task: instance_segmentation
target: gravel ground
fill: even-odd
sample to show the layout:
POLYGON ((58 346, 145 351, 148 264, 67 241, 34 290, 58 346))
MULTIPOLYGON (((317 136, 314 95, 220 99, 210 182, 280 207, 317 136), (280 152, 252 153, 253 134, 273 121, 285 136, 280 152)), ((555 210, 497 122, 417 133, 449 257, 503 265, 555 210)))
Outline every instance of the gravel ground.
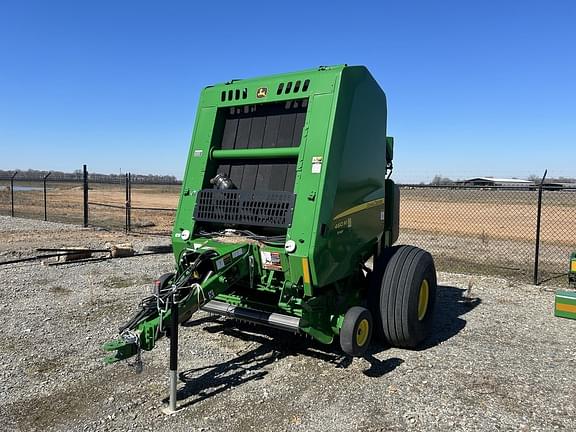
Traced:
MULTIPOLYGON (((181 331, 179 400, 183 409, 173 416, 162 415, 168 384, 168 342, 162 339, 154 351, 144 353, 144 372, 138 375, 125 363, 105 366, 100 344, 115 336, 116 329, 149 291, 152 278, 173 268, 170 254, 52 267, 34 263, 0 266, 0 308, 4 321, 0 347, 0 422, 3 430, 137 431, 142 430, 197 431, 359 430, 363 431, 440 430, 576 430, 576 321, 553 318, 553 290, 497 278, 462 274, 439 273, 438 308, 432 337, 422 351, 407 351, 374 346, 365 358, 350 360, 333 348, 279 332, 234 323, 200 313, 181 331), (470 285, 472 302, 465 293, 470 285)), ((138 248, 167 241, 159 238, 137 237, 58 224, 0 217, 0 260, 34 254, 34 248, 85 245, 100 247, 107 241, 130 241, 138 248)))

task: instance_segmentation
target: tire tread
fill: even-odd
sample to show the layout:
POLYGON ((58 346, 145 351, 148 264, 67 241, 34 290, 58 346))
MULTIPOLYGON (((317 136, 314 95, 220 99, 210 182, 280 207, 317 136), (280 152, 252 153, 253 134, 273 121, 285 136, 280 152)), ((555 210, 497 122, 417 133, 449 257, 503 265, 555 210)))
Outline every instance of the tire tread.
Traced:
POLYGON ((428 332, 434 305, 434 300, 436 289, 436 276, 433 259, 428 252, 413 246, 397 246, 390 249, 390 254, 387 259, 375 264, 379 266, 374 273, 380 280, 379 285, 377 280, 373 281, 374 290, 373 295, 379 294, 378 309, 376 324, 379 328, 378 333, 392 346, 408 348, 414 348, 424 339, 428 332), (430 301, 428 307, 427 315, 422 322, 417 320, 417 307, 420 285, 423 278, 429 279, 430 289, 430 301))

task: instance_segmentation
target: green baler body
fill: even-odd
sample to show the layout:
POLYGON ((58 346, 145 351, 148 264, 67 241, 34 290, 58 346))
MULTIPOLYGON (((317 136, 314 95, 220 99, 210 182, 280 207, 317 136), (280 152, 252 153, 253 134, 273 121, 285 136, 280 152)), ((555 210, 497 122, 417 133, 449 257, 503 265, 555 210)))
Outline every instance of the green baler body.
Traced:
MULTIPOLYGON (((273 227, 272 231, 294 241, 296 249, 289 252, 280 244, 250 244, 249 249, 254 256, 256 285, 250 294, 229 292, 217 296, 220 301, 303 317, 302 330, 324 342, 329 342, 332 334, 337 334, 343 315, 349 306, 363 302, 366 286, 361 265, 375 253, 380 246, 391 246, 397 235, 397 195, 391 181, 385 180, 387 163, 391 161, 392 141, 386 137, 386 96, 365 67, 335 66, 210 86, 202 90, 172 238, 177 263, 183 251, 202 247, 215 249, 223 257, 231 246, 206 237, 205 231, 225 229, 228 225, 196 220, 194 215, 200 191, 214 188, 209 181, 223 171, 240 191, 280 191, 295 194, 291 219, 285 228, 273 227), (281 257, 275 268, 266 267, 263 262, 266 251, 281 257)), ((244 227, 258 233, 271 229, 264 226, 244 227)))

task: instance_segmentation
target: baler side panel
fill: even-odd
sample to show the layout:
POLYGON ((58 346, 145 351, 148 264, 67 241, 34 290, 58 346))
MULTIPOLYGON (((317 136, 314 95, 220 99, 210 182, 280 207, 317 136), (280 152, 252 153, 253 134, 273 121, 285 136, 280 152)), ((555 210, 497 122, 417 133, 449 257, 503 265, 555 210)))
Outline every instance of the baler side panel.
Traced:
POLYGON ((180 199, 172 235, 174 255, 177 260, 181 251, 187 246, 186 242, 181 239, 180 235, 183 230, 188 230, 192 232, 194 228, 194 222, 192 218, 193 211, 196 200, 196 191, 203 189, 204 178, 206 170, 208 166, 210 150, 215 134, 219 131, 213 127, 216 123, 217 109, 213 107, 199 108, 190 151, 181 190, 180 199))
POLYGON ((292 226, 288 231, 288 239, 294 240, 297 245, 296 252, 289 256, 291 276, 296 280, 302 277, 306 295, 312 295, 312 286, 317 285, 316 276, 309 271, 312 238, 316 229, 317 214, 322 203, 322 186, 326 163, 322 162, 318 168, 319 157, 322 161, 327 161, 327 143, 331 121, 334 95, 330 93, 316 94, 310 100, 309 110, 303 134, 301 155, 296 172, 296 202, 292 226))
POLYGON ((331 137, 329 162, 327 169, 322 200, 324 204, 319 219, 319 224, 325 224, 324 235, 317 233, 313 247, 315 254, 312 260, 312 273, 316 275, 318 285, 323 286, 336 282, 354 273, 361 261, 371 254, 379 236, 384 230, 384 183, 386 171, 386 98, 380 87, 364 67, 350 67, 343 70, 334 123, 334 127, 331 137))

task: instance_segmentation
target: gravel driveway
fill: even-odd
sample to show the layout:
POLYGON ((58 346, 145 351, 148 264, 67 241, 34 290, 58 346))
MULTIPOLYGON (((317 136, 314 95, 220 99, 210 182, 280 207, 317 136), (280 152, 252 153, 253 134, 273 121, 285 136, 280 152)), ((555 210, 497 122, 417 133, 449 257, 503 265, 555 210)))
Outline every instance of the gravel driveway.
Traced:
MULTIPOLYGON (((138 375, 125 363, 105 366, 101 347, 135 308, 140 299, 149 292, 153 278, 172 269, 172 255, 157 255, 51 267, 34 263, 0 266, 0 311, 3 317, 3 333, 0 339, 0 422, 2 430, 154 431, 276 431, 280 430, 321 431, 352 430, 369 431, 576 430, 576 322, 553 317, 553 290, 491 277, 439 273, 439 296, 433 335, 424 350, 408 351, 374 346, 365 358, 349 360, 336 349, 284 333, 236 323, 199 313, 182 329, 180 351, 181 382, 179 386, 180 412, 169 417, 161 413, 168 387, 168 342, 162 339, 154 351, 144 353, 144 372, 138 375)), ((129 236, 59 224, 0 217, 0 260, 32 255, 36 247, 86 246, 101 247, 107 241, 131 241, 137 249, 167 241, 159 238, 129 236)))

